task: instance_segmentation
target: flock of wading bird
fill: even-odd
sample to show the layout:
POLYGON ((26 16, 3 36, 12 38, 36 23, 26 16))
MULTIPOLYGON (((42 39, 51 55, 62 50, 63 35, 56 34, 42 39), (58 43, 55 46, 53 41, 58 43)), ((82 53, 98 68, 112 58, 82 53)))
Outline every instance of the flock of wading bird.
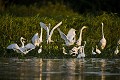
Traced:
MULTIPOLYGON (((15 43, 8 46, 7 49, 12 49, 17 52, 19 53, 26 54, 30 51, 34 49, 36 48, 34 47, 38 47, 40 46, 39 50, 38 48, 38 53, 41 53, 42 51, 42 47, 41 43, 43 42, 42 37, 43 29, 46 30, 47 36, 47 44, 48 44, 55 41, 51 40, 52 35, 55 29, 57 29, 59 31, 61 38, 65 41, 65 45, 68 46, 70 46, 74 44, 76 45, 70 50, 69 49, 69 53, 70 55, 77 56, 77 58, 83 58, 85 57, 85 53, 84 48, 85 50, 86 41, 84 41, 84 45, 81 45, 82 39, 82 31, 86 28, 88 27, 84 26, 83 26, 80 31, 80 34, 78 40, 76 40, 76 34, 75 32, 76 30, 72 28, 69 30, 67 35, 66 35, 61 31, 59 27, 62 23, 62 21, 59 23, 58 23, 55 27, 54 26, 50 32, 50 28, 51 24, 49 22, 48 26, 42 22, 40 22, 41 30, 40 37, 37 32, 32 38, 32 43, 27 43, 29 44, 25 45, 24 46, 25 42, 26 39, 22 37, 20 39, 22 46, 20 47, 15 43)), ((102 22, 102 38, 99 43, 97 47, 97 44, 95 50, 92 46, 92 53, 93 55, 98 54, 102 53, 101 52, 99 48, 98 47, 99 45, 101 49, 104 49, 106 45, 106 40, 104 36, 103 28, 104 24, 102 22)), ((116 54, 120 53, 119 52, 118 47, 120 43, 120 39, 118 42, 118 44, 115 51, 113 52, 116 54)), ((65 48, 63 46, 63 52, 64 54, 68 54, 68 53, 65 52, 65 48)))

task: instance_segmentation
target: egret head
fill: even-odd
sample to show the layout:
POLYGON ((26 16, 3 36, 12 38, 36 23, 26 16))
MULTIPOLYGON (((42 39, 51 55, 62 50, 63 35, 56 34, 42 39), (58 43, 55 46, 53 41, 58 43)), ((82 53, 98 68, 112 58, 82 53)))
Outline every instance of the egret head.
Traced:
POLYGON ((101 25, 102 23, 102 27, 104 25, 102 21, 101 25))
POLYGON ((27 40, 25 38, 21 37, 20 40, 27 40))
POLYGON ((22 37, 21 36, 20 40, 22 43, 26 43, 25 42, 26 39, 22 37))
POLYGON ((48 27, 50 30, 51 25, 49 22, 48 27))
POLYGON ((34 34, 37 35, 38 35, 38 33, 34 34))
POLYGON ((80 29, 82 30, 88 27, 86 26, 84 26, 80 29))
POLYGON ((71 28, 71 31, 77 31, 73 28, 71 28))

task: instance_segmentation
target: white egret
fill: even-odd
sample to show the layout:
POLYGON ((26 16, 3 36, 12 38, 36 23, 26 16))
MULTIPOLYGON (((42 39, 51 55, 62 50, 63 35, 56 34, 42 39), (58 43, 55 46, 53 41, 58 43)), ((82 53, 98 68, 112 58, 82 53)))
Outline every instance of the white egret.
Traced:
POLYGON ((81 45, 82 37, 82 31, 86 28, 88 27, 84 26, 83 26, 80 31, 80 35, 76 43, 79 47, 81 45))
POLYGON ((7 49, 12 49, 17 52, 20 53, 26 54, 33 49, 35 49, 35 47, 32 43, 28 43, 28 44, 24 46, 25 41, 22 41, 25 39, 22 37, 21 36, 20 40, 22 44, 22 46, 20 47, 15 43, 8 46, 7 49))
POLYGON ((95 51, 94 53, 94 48, 92 46, 92 54, 95 55, 96 53, 95 51))
POLYGON ((75 56, 79 53, 78 52, 79 48, 82 48, 79 50, 83 50, 81 49, 83 48, 74 46, 69 52, 71 53, 69 54, 75 56), (75 55, 73 55, 73 54, 74 54, 75 55))
POLYGON ((53 42, 53 40, 51 40, 51 36, 52 36, 54 30, 59 27, 62 23, 62 21, 59 23, 54 27, 53 28, 50 32, 50 24, 48 28, 43 22, 40 22, 40 26, 46 30, 47 32, 47 44, 51 42, 53 42))
POLYGON ((118 46, 117 46, 114 52, 116 55, 119 53, 118 46))
POLYGON ((97 44, 96 47, 96 52, 99 54, 101 54, 101 51, 99 50, 97 44))
POLYGON ((117 45, 120 45, 120 38, 117 43, 117 45))
POLYGON ((41 53, 42 51, 42 44, 38 50, 38 53, 41 53))
POLYGON ((76 33, 75 32, 76 30, 72 28, 69 30, 67 35, 64 34, 60 29, 61 28, 57 28, 58 32, 59 31, 61 38, 65 40, 65 45, 68 46, 73 45, 74 44, 76 40, 75 37, 76 33))
POLYGON ((103 49, 104 49, 106 45, 106 40, 104 36, 103 29, 104 24, 102 22, 102 38, 99 43, 99 44, 102 50, 103 49))
POLYGON ((84 45, 82 46, 80 46, 81 48, 79 48, 78 53, 79 53, 77 57, 77 58, 81 59, 79 58, 83 58, 84 60, 85 55, 85 51, 84 50, 86 43, 86 41, 84 41, 84 45), (82 48, 82 50, 81 49, 82 48))
POLYGON ((80 47, 83 48, 78 50, 78 54, 77 58, 80 59, 85 57, 84 48, 83 46, 80 47))
POLYGON ((32 42, 35 46, 39 46, 42 42, 42 32, 43 30, 41 26, 41 29, 40 38, 37 32, 32 38, 32 42))
POLYGON ((67 54, 65 48, 63 46, 63 53, 66 54, 67 54))

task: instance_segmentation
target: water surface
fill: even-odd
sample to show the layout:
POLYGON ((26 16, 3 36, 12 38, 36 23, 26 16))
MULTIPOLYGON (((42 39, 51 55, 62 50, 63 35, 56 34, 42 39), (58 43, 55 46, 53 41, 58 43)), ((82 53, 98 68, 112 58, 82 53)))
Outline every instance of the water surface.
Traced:
POLYGON ((106 59, 94 58, 84 59, 84 61, 79 59, 41 59, 35 58, 27 59, 9 58, 1 58, 0 61, 0 80, 11 80, 15 79, 24 80, 120 80, 120 59, 106 59))

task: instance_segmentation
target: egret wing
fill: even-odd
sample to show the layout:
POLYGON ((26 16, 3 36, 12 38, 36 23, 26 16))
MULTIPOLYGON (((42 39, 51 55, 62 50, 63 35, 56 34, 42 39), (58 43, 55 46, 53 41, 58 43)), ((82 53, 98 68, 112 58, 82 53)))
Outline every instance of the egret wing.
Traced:
POLYGON ((41 31, 39 41, 40 39, 40 44, 42 41, 42 36, 43 28, 41 26, 41 31))
POLYGON ((72 28, 68 31, 67 37, 71 42, 75 37, 76 34, 75 33, 76 30, 72 28))
POLYGON ((32 42, 35 46, 39 46, 40 41, 39 43, 39 37, 37 32, 32 38, 32 42))
POLYGON ((40 22, 40 26, 46 30, 47 32, 47 39, 49 35, 49 28, 42 22, 40 22))
POLYGON ((29 44, 25 45, 25 48, 28 49, 35 49, 35 46, 31 43, 27 43, 29 44))
POLYGON ((62 23, 62 21, 59 23, 51 30, 50 35, 51 37, 52 35, 54 30, 59 27, 62 23))
POLYGON ((46 30, 47 32, 48 27, 42 22, 40 22, 40 26, 46 30))
POLYGON ((9 49, 20 49, 20 47, 15 43, 10 45, 6 48, 9 49))
POLYGON ((66 35, 58 28, 56 29, 59 31, 61 38, 65 40, 65 41, 69 41, 66 35))

